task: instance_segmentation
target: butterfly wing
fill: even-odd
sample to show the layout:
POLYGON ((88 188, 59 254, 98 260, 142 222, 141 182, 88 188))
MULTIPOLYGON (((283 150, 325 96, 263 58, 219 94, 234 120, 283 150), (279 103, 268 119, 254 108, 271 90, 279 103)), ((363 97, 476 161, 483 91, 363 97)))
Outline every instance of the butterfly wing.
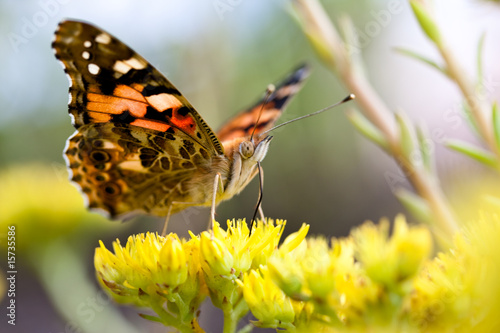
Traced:
POLYGON ((294 71, 278 85, 273 93, 267 99, 265 95, 256 104, 248 109, 238 114, 222 126, 218 132, 217 136, 221 142, 226 142, 237 138, 250 137, 255 127, 255 136, 259 136, 260 133, 272 128, 281 115, 284 109, 291 99, 300 89, 304 80, 306 79, 310 71, 308 65, 302 65, 294 71), (255 124, 262 109, 262 113, 256 127, 255 124))
POLYGON ((158 71, 143 58, 115 37, 92 25, 77 21, 63 21, 56 32, 53 44, 56 57, 61 61, 70 80, 70 95, 69 112, 73 116, 75 128, 85 124, 107 122, 126 123, 136 126, 165 132, 172 127, 183 132, 212 152, 222 154, 223 150, 214 133, 183 95, 158 71))
POLYGON ((166 78, 143 58, 113 36, 90 24, 76 21, 65 21, 59 24, 53 44, 56 58, 60 60, 70 80, 70 93, 69 112, 78 131, 68 140, 66 151, 67 162, 72 174, 72 180, 78 184, 87 197, 89 207, 104 210, 114 217, 133 211, 142 211, 158 215, 165 215, 172 201, 181 201, 191 199, 185 185, 197 171, 209 167, 214 157, 223 155, 223 148, 213 132, 192 106, 166 78))

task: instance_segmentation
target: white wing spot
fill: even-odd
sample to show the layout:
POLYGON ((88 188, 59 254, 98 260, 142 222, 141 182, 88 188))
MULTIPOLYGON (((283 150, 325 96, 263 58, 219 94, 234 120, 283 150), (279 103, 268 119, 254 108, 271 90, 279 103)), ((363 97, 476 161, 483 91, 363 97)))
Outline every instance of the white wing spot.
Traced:
POLYGON ((95 64, 92 63, 88 65, 88 70, 90 74, 95 75, 99 74, 100 70, 99 66, 98 66, 95 64))
POLYGON ((83 45, 84 45, 85 48, 90 48, 92 46, 92 42, 90 41, 84 41, 83 45))
POLYGON ((82 54, 82 58, 85 58, 83 59, 88 60, 90 57, 90 53, 86 51, 83 51, 82 54))
POLYGON ((155 108, 160 111, 163 111, 169 108, 179 108, 182 106, 182 102, 174 96, 170 94, 165 93, 161 93, 159 94, 153 95, 146 97, 147 102, 155 108))
POLYGON ((109 44, 111 41, 111 36, 106 33, 102 33, 95 37, 95 41, 99 43, 105 44, 109 44))
POLYGON ((120 61, 116 61, 114 65, 113 66, 113 70, 122 74, 126 74, 132 67, 125 63, 126 62, 120 61))
POLYGON ((71 104, 72 100, 72 95, 70 91, 69 96, 68 105, 71 104))
POLYGON ((143 69, 147 67, 147 62, 142 59, 139 59, 135 57, 131 57, 130 59, 124 61, 126 64, 133 68, 137 70, 139 70, 143 69))

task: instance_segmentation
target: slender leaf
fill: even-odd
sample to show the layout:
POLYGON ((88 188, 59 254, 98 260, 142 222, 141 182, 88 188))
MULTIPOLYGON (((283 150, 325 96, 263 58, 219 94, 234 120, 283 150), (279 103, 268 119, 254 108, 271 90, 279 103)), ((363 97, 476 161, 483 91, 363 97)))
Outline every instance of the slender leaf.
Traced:
POLYGON ((450 77, 448 72, 445 67, 443 67, 425 56, 411 50, 403 48, 395 48, 396 51, 401 54, 417 60, 422 62, 436 69, 446 76, 450 77))
POLYGON ((145 314, 139 313, 139 316, 145 319, 155 322, 163 323, 163 321, 158 317, 145 314))
POLYGON ((354 109, 352 109, 347 112, 347 117, 358 130, 361 133, 365 136, 371 141, 375 143, 385 150, 387 151, 389 147, 388 143, 384 136, 377 127, 370 122, 362 113, 354 109))
POLYGON ((477 85, 480 87, 484 86, 483 85, 484 76, 483 69, 483 59, 484 43, 486 35, 484 32, 478 42, 477 51, 477 85))
POLYGON ((430 139, 425 131, 421 126, 417 126, 417 138, 419 146, 421 152, 422 160, 424 166, 428 173, 434 174, 434 158, 433 154, 434 150, 434 142, 430 139))
POLYGON ((427 6, 418 1, 410 0, 410 4, 413 11, 422 29, 425 33, 436 45, 440 45, 442 42, 440 33, 439 29, 436 24, 432 15, 429 11, 427 6))
POLYGON ((495 102, 492 107, 492 118, 494 134, 497 146, 500 147, 500 117, 498 109, 497 103, 495 102))
POLYGON ((360 43, 358 34, 352 20, 349 16, 344 14, 340 16, 338 23, 339 27, 339 31, 344 42, 344 46, 346 50, 348 57, 347 61, 354 67, 359 75, 366 76, 365 62, 362 57, 364 45, 363 43, 360 43))
POLYGON ((479 162, 480 162, 491 167, 496 168, 499 166, 497 160, 493 154, 481 148, 477 147, 465 142, 458 140, 448 140, 445 145, 454 150, 472 158, 479 162))
POLYGON ((412 158, 412 155, 420 152, 417 146, 417 142, 415 138, 414 130, 413 126, 410 121, 405 114, 400 112, 395 114, 396 118, 396 121, 398 125, 400 137, 400 145, 402 149, 404 155, 408 158, 412 158))
POLYGON ((432 212, 429 206, 425 200, 413 193, 405 189, 401 189, 396 190, 395 195, 404 207, 415 217, 420 221, 426 223, 430 223, 432 220, 432 212))

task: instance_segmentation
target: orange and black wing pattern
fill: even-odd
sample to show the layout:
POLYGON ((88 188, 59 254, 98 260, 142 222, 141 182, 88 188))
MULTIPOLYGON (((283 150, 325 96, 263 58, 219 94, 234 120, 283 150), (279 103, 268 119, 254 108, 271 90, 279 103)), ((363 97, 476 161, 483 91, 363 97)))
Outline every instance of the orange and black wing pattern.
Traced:
POLYGON ((143 58, 126 45, 108 33, 90 24, 78 21, 63 21, 59 25, 52 45, 57 59, 61 61, 70 81, 70 94, 69 111, 73 118, 75 128, 91 123, 107 123, 126 124, 172 134, 181 131, 215 154, 223 154, 223 149, 214 133, 183 95, 158 71, 143 58))
POLYGON ((258 137, 260 133, 272 128, 281 115, 284 109, 291 99, 300 89, 304 80, 308 77, 310 71, 308 65, 303 65, 294 70, 290 75, 277 85, 273 93, 267 97, 265 96, 252 106, 246 110, 239 113, 222 126, 216 135, 222 143, 228 141, 238 138, 249 138, 255 128, 254 136, 258 137), (259 120, 259 112, 263 112, 262 113, 259 120))

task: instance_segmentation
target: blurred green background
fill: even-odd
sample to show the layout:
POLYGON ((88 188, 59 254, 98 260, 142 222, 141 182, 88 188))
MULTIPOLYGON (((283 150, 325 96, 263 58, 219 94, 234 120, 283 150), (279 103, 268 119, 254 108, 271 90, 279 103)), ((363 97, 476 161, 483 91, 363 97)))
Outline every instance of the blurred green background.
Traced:
MULTIPOLYGON (((169 78, 190 101, 213 129, 260 97, 267 85, 280 80, 304 60, 312 65, 312 74, 303 89, 292 101, 281 120, 287 120, 315 111, 338 101, 348 94, 333 75, 317 60, 301 30, 289 13, 290 1, 243 0, 185 1, 142 1, 0 0, 1 67, 0 74, 0 171, 37 163, 63 183, 64 162, 62 152, 66 140, 74 131, 67 113, 68 82, 50 47, 53 34, 58 22, 67 17, 88 21, 106 30, 133 48, 169 78)), ((352 103, 318 116, 295 123, 278 130, 263 165, 265 171, 264 212, 268 217, 287 219, 287 234, 296 230, 303 221, 311 224, 310 234, 345 236, 351 227, 367 219, 376 220, 384 216, 392 217, 403 210, 391 192, 391 178, 400 186, 409 186, 394 162, 381 151, 358 134, 345 117, 344 111, 356 105, 352 103)), ((375 88, 393 110, 404 109, 415 122, 425 123, 435 138, 438 167, 445 190, 454 204, 470 200, 466 192, 490 176, 477 164, 442 148, 440 138, 444 136, 474 141, 474 137, 461 114, 460 97, 454 86, 444 77, 429 67, 394 52, 393 47, 405 47, 436 58, 436 54, 419 29, 406 2, 401 1, 401 11, 394 15, 387 12, 390 1, 322 1, 333 20, 343 14, 350 15, 363 38, 358 52, 365 60, 367 74, 375 88)), ((484 62, 486 77, 490 84, 488 99, 498 97, 500 20, 499 8, 484 1, 444 0, 437 3, 436 11, 451 46, 458 53, 470 74, 474 71, 477 41, 483 32, 487 31, 484 62)), ((49 285, 57 278, 51 274, 52 265, 42 266, 35 256, 18 253, 18 325, 14 328, 1 319, 1 332, 77 332, 76 328, 67 328, 73 305, 68 305, 66 317, 61 316, 61 306, 53 306, 54 293, 49 285)), ((155 231, 161 229, 161 219, 138 218, 124 224, 102 221, 77 227, 61 239, 77 240, 73 260, 81 261, 84 280, 93 282, 92 254, 100 238, 108 244, 116 237, 124 239, 133 232, 155 231)), ((259 193, 256 180, 238 196, 217 208, 218 221, 223 222, 229 218, 251 217, 259 193)), ((198 232, 206 227, 209 215, 208 209, 190 209, 171 218, 169 230, 186 236, 188 229, 198 232)), ((164 332, 163 328, 145 322, 136 316, 133 309, 121 309, 145 332, 164 332)), ((219 311, 208 306, 202 314, 201 327, 212 327, 213 332, 221 331, 218 321, 209 314, 219 311)), ((28 235, 19 232, 17 238, 35 237, 41 224, 35 223, 28 235)), ((16 200, 23 203, 23 192, 18 190, 16 200)), ((58 262, 58 251, 52 250, 53 260, 58 262)), ((0 233, 0 241, 5 242, 5 228, 0 233)), ((49 237, 44 247, 59 239, 49 237)), ((49 188, 41 196, 53 196, 49 188)), ((3 272, 5 260, 2 254, 0 262, 3 272)), ((16 179, 10 178, 11 186, 16 186, 16 179)))

